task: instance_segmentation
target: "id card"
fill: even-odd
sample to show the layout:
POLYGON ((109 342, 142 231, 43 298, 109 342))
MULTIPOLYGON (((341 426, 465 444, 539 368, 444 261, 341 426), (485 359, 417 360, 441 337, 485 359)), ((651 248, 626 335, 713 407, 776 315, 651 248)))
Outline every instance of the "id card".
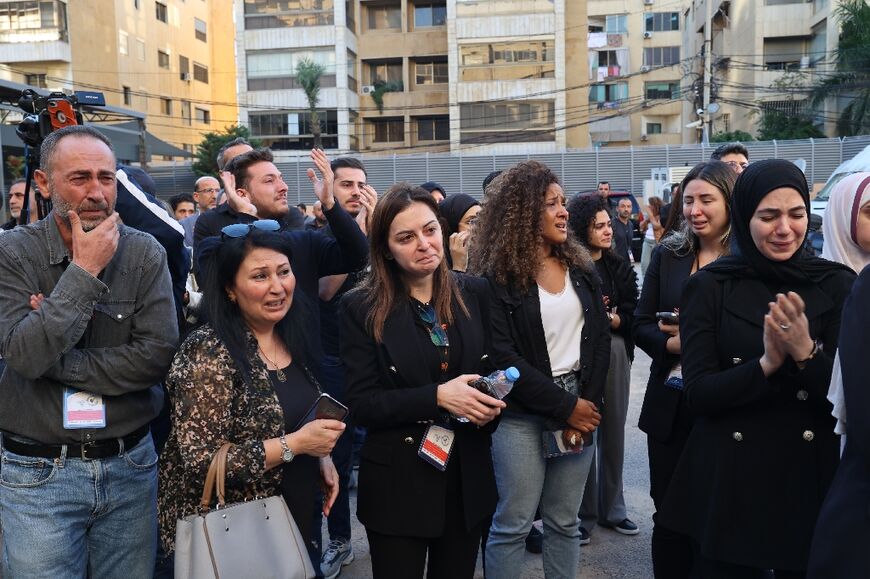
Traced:
POLYGON ((665 385, 676 390, 680 391, 684 390, 684 384, 682 376, 681 368, 681 364, 677 363, 672 369, 669 374, 665 382, 665 385))
POLYGON ((580 437, 579 444, 573 447, 566 446, 563 439, 563 430, 555 431, 543 431, 542 436, 544 458, 552 458, 570 455, 579 454, 583 451, 584 445, 582 437, 580 437))
POLYGON ((106 428, 106 409, 102 395, 65 388, 63 395, 63 425, 65 429, 106 428))
POLYGON ((422 459, 436 467, 441 471, 445 471, 447 463, 450 457, 455 438, 455 433, 450 429, 440 425, 432 424, 427 429, 420 447, 418 454, 422 459))

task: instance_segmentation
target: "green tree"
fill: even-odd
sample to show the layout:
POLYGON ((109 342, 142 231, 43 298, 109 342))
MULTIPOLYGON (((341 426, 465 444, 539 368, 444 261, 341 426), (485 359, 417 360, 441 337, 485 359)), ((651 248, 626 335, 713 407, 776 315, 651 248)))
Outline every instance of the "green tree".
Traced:
POLYGON ((710 142, 724 143, 731 142, 747 142, 756 140, 752 135, 744 131, 736 130, 737 131, 723 132, 716 133, 710 140, 710 142))
POLYGON ((837 123, 837 133, 841 136, 870 134, 870 7, 865 0, 842 0, 834 13, 840 24, 840 32, 838 46, 835 53, 835 72, 825 77, 813 87, 810 98, 814 107, 821 108, 827 99, 836 98, 848 100, 848 104, 841 110, 837 123))
POLYGON ((763 111, 758 134, 758 139, 763 141, 774 140, 789 140, 813 138, 825 138, 825 134, 813 124, 812 119, 806 114, 791 115, 776 111, 763 111))
POLYGON ((296 70, 296 78, 298 82, 302 87, 309 105, 310 123, 314 141, 314 148, 322 148, 321 133, 321 125, 317 108, 319 102, 320 84, 321 78, 325 70, 325 66, 306 57, 302 59, 297 63, 296 70))
POLYGON ((389 81, 389 82, 378 79, 373 84, 374 89, 370 94, 376 105, 380 113, 383 113, 384 104, 383 100, 384 96, 387 92, 399 92, 403 91, 403 85, 402 81, 389 81))
POLYGON ((228 142, 240 137, 247 139, 255 148, 261 145, 259 141, 250 139, 250 132, 247 127, 236 125, 226 127, 223 132, 209 132, 204 135, 202 141, 198 144, 192 168, 197 177, 207 175, 214 176, 218 175, 218 169, 216 161, 217 154, 221 147, 228 142))

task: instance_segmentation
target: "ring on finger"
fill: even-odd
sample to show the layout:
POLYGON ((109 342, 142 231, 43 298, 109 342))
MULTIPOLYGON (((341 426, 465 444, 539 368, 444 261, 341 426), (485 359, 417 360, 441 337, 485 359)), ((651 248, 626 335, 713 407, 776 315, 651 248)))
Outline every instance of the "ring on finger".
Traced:
POLYGON ((790 329, 791 325, 786 323, 781 323, 781 321, 778 325, 782 330, 787 331, 790 329))

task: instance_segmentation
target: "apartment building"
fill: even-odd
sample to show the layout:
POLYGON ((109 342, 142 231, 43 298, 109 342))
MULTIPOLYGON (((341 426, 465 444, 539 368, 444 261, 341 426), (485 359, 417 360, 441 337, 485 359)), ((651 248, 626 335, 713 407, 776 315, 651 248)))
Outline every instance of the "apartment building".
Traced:
POLYGON ((689 56, 682 45, 681 7, 689 3, 670 0, 589 0, 588 5, 588 34, 587 38, 589 81, 588 104, 593 121, 589 126, 589 137, 592 144, 598 146, 657 144, 680 144, 682 136, 682 120, 681 89, 684 59, 689 56))
POLYGON ((450 138, 452 149, 499 154, 542 154, 588 146, 586 103, 586 61, 584 57, 586 37, 586 3, 566 0, 450 0, 446 3, 448 15, 450 138))
POLYGON ((87 90, 104 92, 107 104, 146 113, 147 131, 182 149, 192 152, 204 133, 236 122, 235 66, 233 60, 231 15, 221 0, 75 0, 3 0, 0 4, 0 78, 52 90, 87 90))
MULTIPOLYGON (((761 110, 775 110, 791 114, 805 111, 805 92, 789 90, 789 86, 802 87, 815 83, 819 77, 833 68, 832 56, 837 46, 838 26, 833 15, 839 0, 692 0, 684 12, 683 44, 691 54, 703 55, 704 37, 708 1, 711 16, 712 64, 711 100, 720 106, 710 120, 710 133, 740 130, 755 134, 761 110)), ((830 103, 829 108, 815 117, 826 134, 833 134, 837 103, 830 103)), ((703 89, 703 58, 695 60, 687 80, 703 89)), ((698 119, 696 111, 704 103, 697 100, 684 102, 683 111, 687 123, 698 119)), ((695 129, 684 129, 683 138, 688 142, 697 142, 699 136, 695 129)))

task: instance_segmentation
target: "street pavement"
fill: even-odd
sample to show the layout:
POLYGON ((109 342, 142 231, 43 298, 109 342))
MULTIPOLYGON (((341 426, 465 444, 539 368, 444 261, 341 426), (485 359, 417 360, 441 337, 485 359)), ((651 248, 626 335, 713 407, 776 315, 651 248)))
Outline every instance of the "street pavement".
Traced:
MULTIPOLYGON (((626 428, 626 445, 624 475, 624 490, 629 516, 639 527, 640 535, 626 536, 597 526, 591 533, 592 543, 581 548, 581 560, 577 577, 587 579, 619 578, 632 579, 644 579, 653 577, 650 556, 650 545, 653 505, 648 493, 649 483, 646 437, 637 427, 638 418, 649 373, 650 359, 638 348, 632 370, 630 404, 626 428)), ((371 578, 371 564, 364 529, 352 514, 352 542, 355 555, 355 561, 344 568, 339 577, 343 579, 358 579, 371 578)), ((542 557, 525 552, 523 579, 543 579, 542 557)), ((356 490, 351 495, 351 512, 356 513, 356 490)), ((484 577, 479 562, 475 579, 484 577)))

